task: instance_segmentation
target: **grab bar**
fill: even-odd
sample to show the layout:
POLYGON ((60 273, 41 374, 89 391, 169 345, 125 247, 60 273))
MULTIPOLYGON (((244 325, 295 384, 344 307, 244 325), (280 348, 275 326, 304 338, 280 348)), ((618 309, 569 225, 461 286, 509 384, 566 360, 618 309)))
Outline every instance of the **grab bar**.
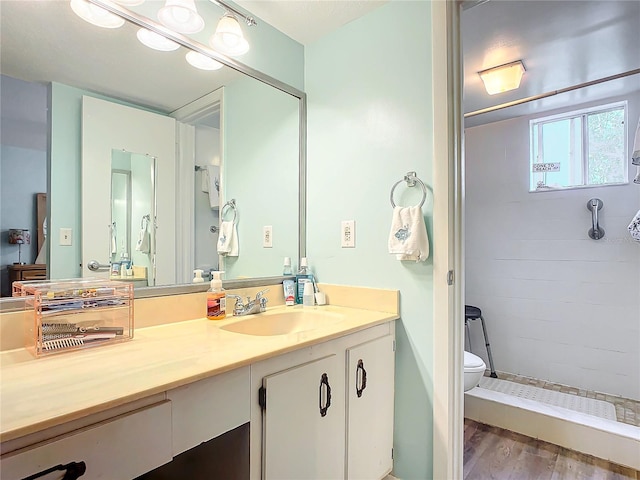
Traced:
POLYGON ((604 237, 605 233, 604 229, 599 226, 598 217, 598 211, 603 208, 603 201, 597 198, 593 198, 588 201, 587 205, 587 209, 592 212, 592 228, 588 232, 588 236, 594 240, 598 240, 604 237))

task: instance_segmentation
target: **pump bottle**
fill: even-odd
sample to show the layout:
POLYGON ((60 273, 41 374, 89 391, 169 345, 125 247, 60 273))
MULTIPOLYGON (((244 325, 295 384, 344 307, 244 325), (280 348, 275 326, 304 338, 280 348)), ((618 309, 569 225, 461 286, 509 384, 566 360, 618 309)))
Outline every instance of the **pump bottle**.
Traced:
POLYGON ((219 276, 225 272, 219 271, 212 271, 213 278, 210 282, 210 288, 207 292, 207 318, 210 320, 223 320, 226 316, 226 295, 224 290, 222 287, 222 282, 219 276))

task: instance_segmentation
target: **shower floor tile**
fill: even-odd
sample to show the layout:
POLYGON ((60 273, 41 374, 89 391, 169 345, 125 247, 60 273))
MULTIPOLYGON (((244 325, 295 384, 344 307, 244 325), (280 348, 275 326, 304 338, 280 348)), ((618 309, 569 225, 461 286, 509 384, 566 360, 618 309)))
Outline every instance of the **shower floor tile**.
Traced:
MULTIPOLYGON (((614 405, 615 409, 616 418, 618 422, 640 427, 640 401, 603 393, 583 390, 573 387, 524 376, 513 374, 506 372, 497 372, 499 379, 505 380, 511 382, 535 387, 585 398, 609 402, 614 405)), ((488 377, 490 372, 486 371, 484 377, 488 377)))

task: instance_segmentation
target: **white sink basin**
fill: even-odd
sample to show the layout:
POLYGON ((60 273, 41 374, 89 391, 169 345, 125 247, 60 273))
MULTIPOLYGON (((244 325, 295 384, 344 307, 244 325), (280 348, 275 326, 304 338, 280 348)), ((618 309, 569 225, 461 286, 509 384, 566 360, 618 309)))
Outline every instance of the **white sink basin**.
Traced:
POLYGON ((249 335, 262 336, 266 336, 283 335, 302 332, 337 323, 344 319, 344 315, 329 312, 325 312, 318 310, 297 310, 279 312, 258 314, 242 317, 238 320, 220 327, 222 330, 249 335))

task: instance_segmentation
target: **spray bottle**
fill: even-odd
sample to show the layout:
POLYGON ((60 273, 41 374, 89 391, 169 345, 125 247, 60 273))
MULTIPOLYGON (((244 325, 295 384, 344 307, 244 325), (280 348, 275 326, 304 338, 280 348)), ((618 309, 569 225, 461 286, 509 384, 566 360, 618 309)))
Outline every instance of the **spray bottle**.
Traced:
POLYGON ((212 271, 213 278, 210 282, 210 288, 207 292, 207 318, 210 320, 223 320, 226 316, 226 295, 224 290, 222 287, 222 281, 220 276, 224 271, 212 271))

